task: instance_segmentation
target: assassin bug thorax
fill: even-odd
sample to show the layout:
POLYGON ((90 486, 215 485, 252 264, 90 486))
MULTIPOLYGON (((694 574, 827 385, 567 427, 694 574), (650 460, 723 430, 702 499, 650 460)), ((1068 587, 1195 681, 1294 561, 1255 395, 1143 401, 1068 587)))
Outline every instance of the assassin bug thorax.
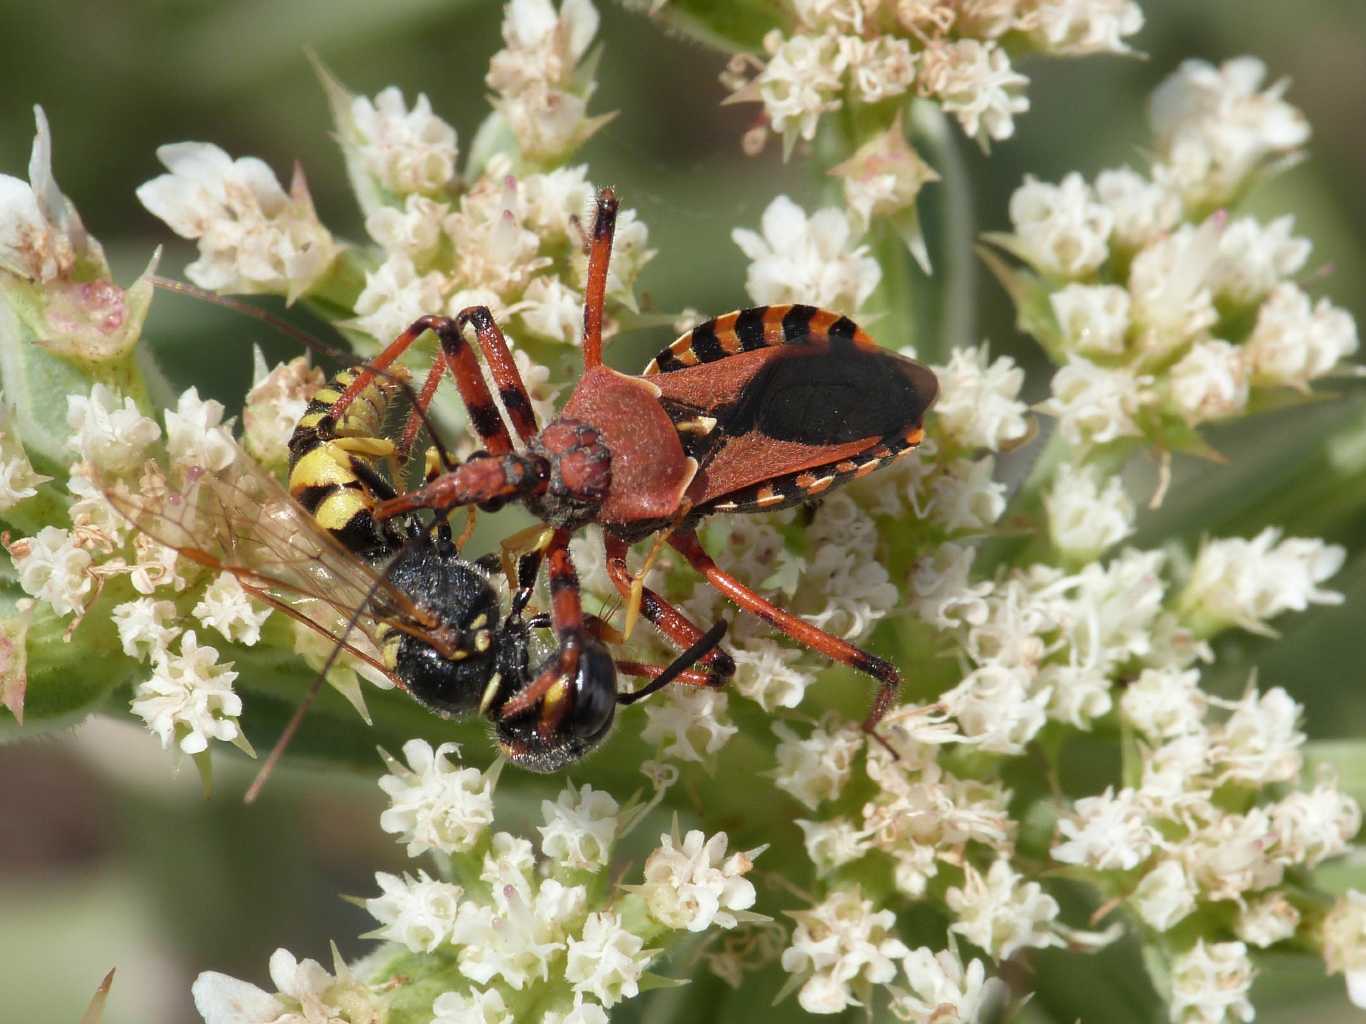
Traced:
MULTIPOLYGON (((409 391, 403 372, 374 374, 359 389, 352 389, 363 368, 340 371, 316 393, 290 439, 289 494, 241 451, 225 471, 190 470, 184 491, 144 502, 112 489, 108 497, 142 531, 203 567, 232 573, 255 597, 335 642, 333 656, 346 649, 442 717, 479 713, 492 720, 500 749, 515 763, 535 771, 553 771, 583 756, 606 737, 618 704, 629 704, 674 681, 714 686, 714 675, 689 668, 719 641, 725 625, 719 624, 667 668, 614 659, 602 640, 609 630, 596 618, 583 620, 575 670, 529 700, 517 700, 542 669, 532 667, 533 631, 549 626, 548 616, 526 614, 545 549, 531 549, 519 559, 510 610, 505 614, 490 578, 498 562, 465 560, 444 516, 427 525, 415 516, 378 520, 373 506, 393 495, 424 415, 414 410, 398 442, 386 436, 385 423, 397 397, 409 391), (617 672, 651 679, 634 693, 618 693, 617 672), (338 408, 343 392, 352 398, 338 408)), ((550 551, 551 587, 577 586, 571 563, 550 551)), ((253 797, 304 713, 305 700, 247 796, 253 797)))
MULTIPOLYGON (((516 499, 553 528, 550 555, 566 553, 570 533, 592 522, 603 526, 610 575, 628 604, 627 633, 636 608, 680 649, 697 643, 702 631, 627 570, 628 545, 658 533, 727 598, 802 643, 879 680, 879 691, 863 727, 871 732, 895 700, 901 677, 893 665, 812 625, 753 592, 707 556, 693 527, 712 512, 772 510, 792 506, 907 455, 921 440, 923 416, 936 397, 938 382, 928 367, 881 348, 847 317, 805 305, 775 306, 737 311, 699 325, 664 350, 638 377, 620 373, 602 364, 603 305, 618 202, 610 189, 601 190, 592 231, 584 314, 584 372, 558 418, 539 431, 524 387, 489 309, 470 307, 454 318, 424 316, 391 343, 340 399, 341 408, 428 329, 437 334, 442 349, 422 393, 428 396, 444 365, 454 377, 485 450, 415 491, 384 501, 374 511, 381 520, 418 509, 495 508, 516 499), (471 324, 523 450, 516 451, 462 332, 471 324)), ((576 652, 563 642, 558 663, 543 672, 515 701, 532 702, 572 668, 576 652)), ((554 589, 555 611, 577 616, 578 594, 565 584, 554 589)), ((730 674, 732 662, 715 649, 701 660, 721 676, 730 674)))

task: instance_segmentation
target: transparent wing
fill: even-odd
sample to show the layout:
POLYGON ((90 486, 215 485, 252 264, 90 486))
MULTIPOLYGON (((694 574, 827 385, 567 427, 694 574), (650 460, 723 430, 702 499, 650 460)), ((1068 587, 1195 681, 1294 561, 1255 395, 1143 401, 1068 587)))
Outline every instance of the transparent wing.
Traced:
POLYGON ((376 622, 381 619, 419 637, 437 624, 379 572, 337 542, 266 472, 241 451, 232 465, 219 473, 191 471, 183 489, 153 500, 129 495, 119 490, 106 488, 108 498, 136 528, 195 563, 230 573, 277 608, 336 640, 355 627, 373 643, 376 622))

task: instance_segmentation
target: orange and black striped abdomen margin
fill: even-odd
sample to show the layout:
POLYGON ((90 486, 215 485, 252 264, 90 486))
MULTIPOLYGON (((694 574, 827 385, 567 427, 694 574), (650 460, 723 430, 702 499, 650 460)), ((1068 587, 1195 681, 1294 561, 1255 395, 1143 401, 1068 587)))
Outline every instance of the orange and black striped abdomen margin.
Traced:
POLYGON ((876 342, 847 317, 831 311, 800 304, 764 306, 732 312, 697 325, 656 356, 642 373, 648 376, 712 362, 743 352, 782 345, 850 344, 865 350, 878 350, 876 342))

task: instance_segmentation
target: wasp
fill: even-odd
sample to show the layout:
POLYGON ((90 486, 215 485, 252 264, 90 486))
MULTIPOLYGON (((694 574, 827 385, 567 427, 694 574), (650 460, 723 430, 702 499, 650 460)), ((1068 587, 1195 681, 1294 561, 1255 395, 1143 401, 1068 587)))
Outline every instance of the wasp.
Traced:
MULTIPOLYGON (((362 368, 356 366, 334 375, 313 397, 291 436, 288 491, 243 452, 223 471, 189 470, 184 489, 146 502, 111 492, 110 499, 138 529, 199 565, 233 574, 251 595, 332 641, 335 654, 349 652, 441 717, 480 714, 491 721, 498 746, 509 761, 533 771, 550 773, 580 758, 600 744, 612 727, 616 706, 632 703, 675 681, 715 686, 712 676, 689 667, 719 643, 724 622, 702 636, 695 647, 666 667, 615 660, 604 641, 611 629, 591 615, 578 624, 576 669, 527 701, 523 693, 547 666, 532 666, 536 632, 550 626, 550 616, 528 614, 541 564, 548 560, 551 592, 578 587, 571 562, 542 546, 520 555, 509 609, 505 612, 493 578, 498 559, 466 559, 446 517, 427 522, 413 514, 380 520, 373 512, 378 503, 392 498, 422 417, 415 411, 398 442, 386 434, 386 425, 397 399, 410 391, 404 373, 373 374, 340 410, 338 398, 355 385, 362 368), (635 692, 618 692, 618 673, 651 678, 635 692)), ((302 716, 302 706, 248 796, 253 796, 302 716)), ((428 463, 442 465, 429 449, 428 463)))

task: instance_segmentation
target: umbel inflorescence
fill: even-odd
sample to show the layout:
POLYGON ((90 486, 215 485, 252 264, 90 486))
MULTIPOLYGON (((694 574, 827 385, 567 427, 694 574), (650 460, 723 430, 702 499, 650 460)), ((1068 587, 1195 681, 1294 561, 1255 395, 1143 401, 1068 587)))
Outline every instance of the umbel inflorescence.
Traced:
MULTIPOLYGON (((1153 96, 1151 163, 1023 182, 988 258, 1054 369, 1046 401, 1029 408, 1022 367, 968 338, 935 367, 942 389, 920 456, 829 495, 813 512, 709 520, 707 542, 739 577, 828 631, 893 653, 914 691, 873 744, 859 730, 860 684, 748 617, 735 618, 726 641, 738 668, 729 692, 672 688, 634 708, 629 726, 654 752, 633 786, 587 761, 524 835, 503 828, 499 797, 524 779, 466 748, 414 739, 385 761, 383 828, 415 859, 409 874, 380 874, 364 900, 379 946, 358 962, 271 956, 266 988, 207 971, 193 989, 208 1024, 602 1022, 620 1003, 690 974, 787 997, 773 1014, 832 1014, 862 1004, 910 1022, 974 1021, 1027 997, 1033 951, 1054 947, 1076 961, 1131 934, 1141 943, 1153 994, 1176 1022, 1252 1020, 1249 993, 1261 950, 1312 952, 1366 1006, 1366 896, 1315 889, 1313 869, 1349 852, 1362 812, 1327 768, 1308 769, 1296 679, 1253 680, 1232 696, 1208 689, 1218 639, 1236 630, 1271 634, 1283 616, 1343 600, 1332 587, 1346 550, 1270 527, 1251 535, 1127 547, 1141 516, 1122 467, 1137 453, 1212 455, 1202 427, 1316 394, 1358 348, 1352 317, 1311 293, 1311 245, 1287 214, 1256 220, 1238 207, 1259 182, 1302 156, 1310 126, 1256 59, 1184 64, 1153 96), (997 462, 1034 438, 1037 412, 1053 425, 1031 476, 1011 493, 997 462), (1112 763, 1063 788, 1057 768, 1083 741, 1114 751, 1112 763)), ((166 747, 206 768, 216 743, 246 744, 247 665, 262 651, 295 651, 317 670, 332 652, 326 638, 252 600, 233 576, 204 569, 131 527, 110 499, 154 507, 248 459, 279 472, 289 434, 323 376, 304 359, 258 368, 239 423, 193 388, 158 404, 136 357, 151 278, 123 290, 52 176, 51 136, 41 112, 28 181, 0 177, 0 276, 6 307, 0 501, 13 568, 0 601, 0 699, 31 728, 90 709, 127 678, 130 710, 166 747), (94 651, 110 666, 105 680, 71 668, 94 651)), ((590 0, 512 0, 487 78, 495 112, 465 143, 424 96, 357 96, 321 72, 368 239, 343 243, 319 221, 300 171, 287 189, 265 164, 200 142, 162 147, 166 173, 138 190, 144 205, 199 248, 185 275, 208 290, 271 294, 329 309, 358 350, 369 355, 419 315, 486 303, 501 320, 541 416, 552 410, 580 333, 586 260, 580 243, 594 188, 575 151, 610 119, 590 112, 599 17, 590 0)), ((734 95, 763 103, 764 127, 793 147, 841 113, 873 110, 838 141, 843 204, 811 210, 782 195, 733 240, 749 261, 746 290, 754 303, 804 302, 908 324, 887 302, 888 236, 925 258, 913 204, 936 172, 909 144, 902 108, 914 96, 982 141, 1010 136, 1027 101, 1008 54, 1123 52, 1142 21, 1137 4, 1115 0, 986 0, 968 3, 791 0, 756 54, 732 63, 734 95)), ((614 320, 629 318, 650 248, 647 227, 628 211, 619 220, 608 295, 614 320)), ((665 560, 649 579, 698 622, 729 615, 716 592, 665 560)), ((586 590, 611 603, 600 538, 589 531, 572 548, 586 590)), ((327 675, 365 713, 362 680, 388 681, 346 656, 327 675)), ((476 447, 454 414, 446 416, 457 453, 476 447)), ((643 629, 634 640, 644 656, 662 653, 643 629)))

